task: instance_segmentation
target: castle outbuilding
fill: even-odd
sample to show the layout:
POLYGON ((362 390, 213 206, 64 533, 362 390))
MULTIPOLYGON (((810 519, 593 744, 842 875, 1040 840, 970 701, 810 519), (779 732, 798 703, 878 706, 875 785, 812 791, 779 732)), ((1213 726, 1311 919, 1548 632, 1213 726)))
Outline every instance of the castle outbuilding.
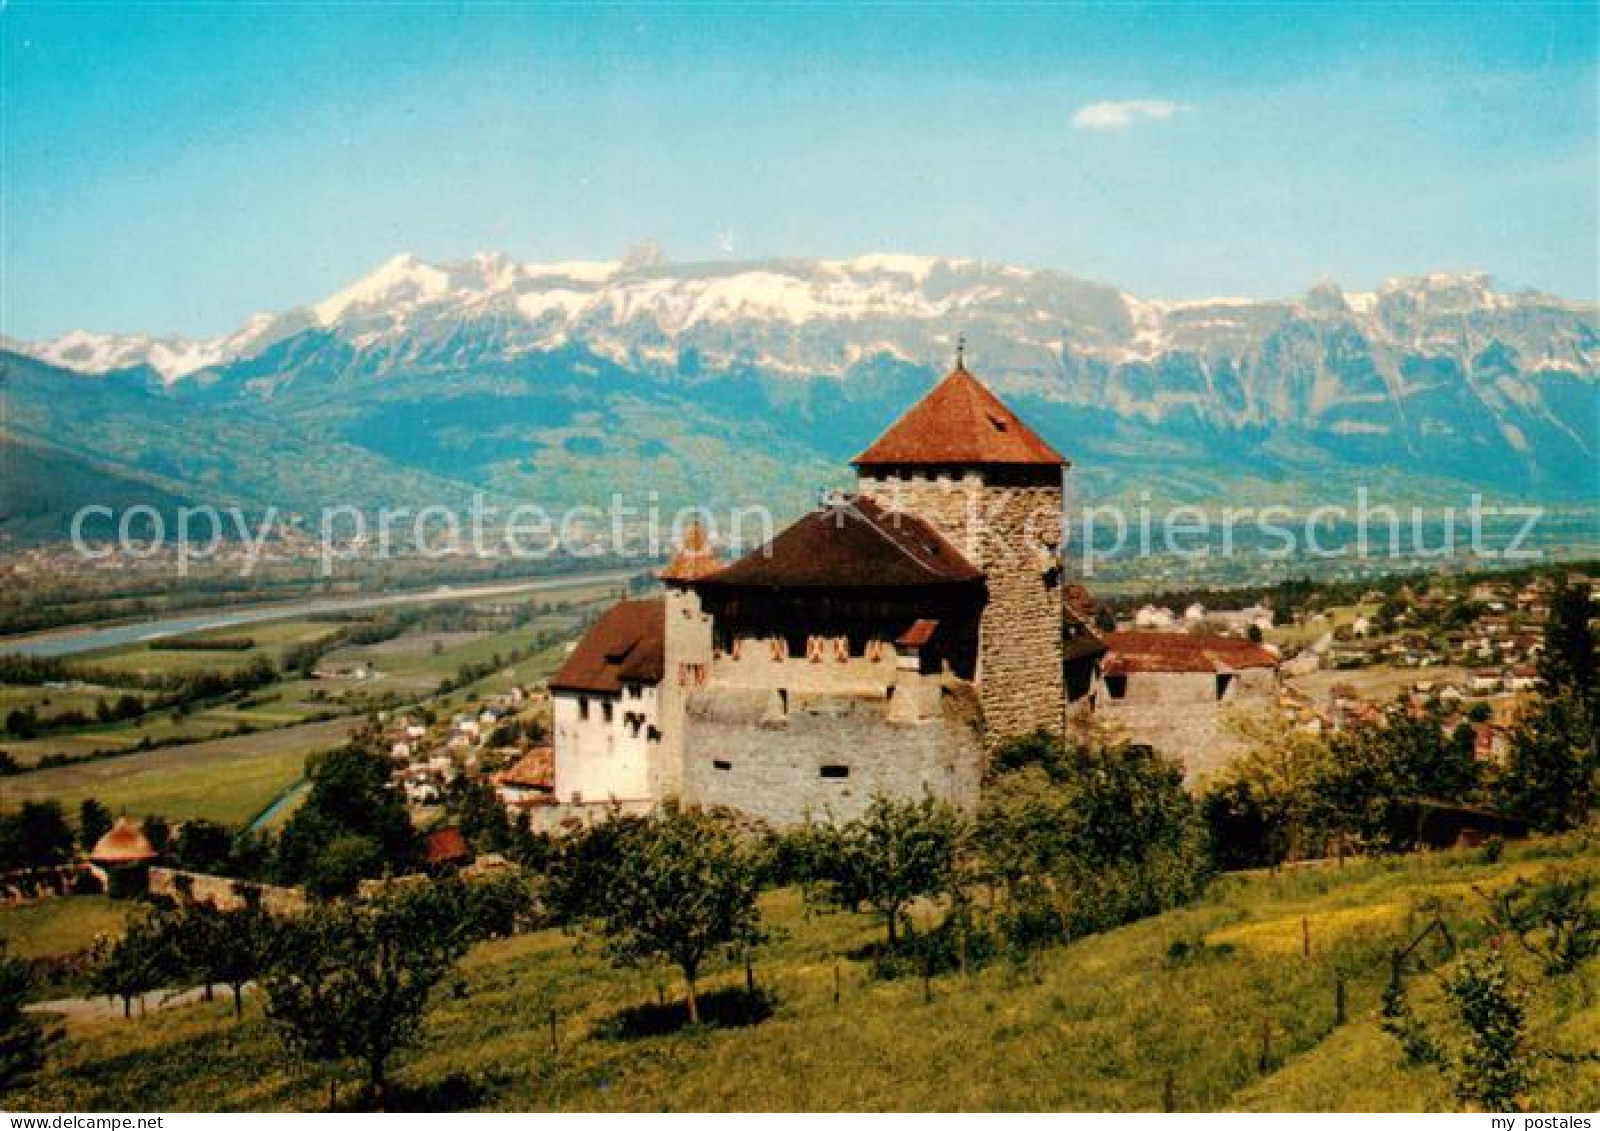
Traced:
POLYGON ((146 889, 149 866, 160 856, 139 826, 123 815, 117 819, 109 830, 95 843, 89 854, 90 863, 102 876, 108 894, 118 898, 138 895, 146 889))

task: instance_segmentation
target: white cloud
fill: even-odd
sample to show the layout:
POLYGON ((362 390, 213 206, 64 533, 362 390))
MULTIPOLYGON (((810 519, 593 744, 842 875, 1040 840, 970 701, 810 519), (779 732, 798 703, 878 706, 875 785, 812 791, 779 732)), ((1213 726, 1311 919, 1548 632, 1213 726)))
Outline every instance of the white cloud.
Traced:
POLYGON ((1143 121, 1167 121, 1180 113, 1193 109, 1189 105, 1167 100, 1125 100, 1096 102, 1082 106, 1072 115, 1071 124, 1074 129, 1101 132, 1121 131, 1143 121))

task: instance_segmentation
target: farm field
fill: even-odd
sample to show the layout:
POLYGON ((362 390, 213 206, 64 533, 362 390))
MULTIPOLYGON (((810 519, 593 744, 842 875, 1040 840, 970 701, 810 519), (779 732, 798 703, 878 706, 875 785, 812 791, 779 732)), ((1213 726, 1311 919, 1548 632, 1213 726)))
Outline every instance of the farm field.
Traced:
POLYGON ((340 719, 143 752, 0 778, 0 807, 9 808, 28 800, 56 800, 70 811, 86 798, 93 797, 114 811, 137 816, 157 813, 171 821, 201 817, 237 826, 254 816, 300 776, 306 754, 338 745, 359 725, 356 719, 340 719))
MULTIPOLYGON (((21 766, 33 766, 51 755, 77 758, 103 752, 122 752, 179 741, 209 740, 232 736, 241 726, 264 732, 393 703, 393 698, 422 698, 435 692, 442 681, 455 678, 465 664, 475 666, 524 648, 539 634, 574 635, 600 601, 610 601, 618 590, 599 585, 571 591, 527 624, 502 630, 437 631, 421 624, 377 644, 339 648, 325 655, 322 666, 335 668, 366 664, 374 671, 369 677, 289 678, 188 711, 153 711, 138 719, 101 723, 28 738, 0 735, 0 747, 21 766)), ((304 618, 192 634, 183 641, 226 640, 248 636, 254 643, 249 650, 171 648, 136 643, 82 655, 82 663, 113 672, 148 675, 193 675, 204 671, 231 672, 259 657, 280 665, 289 648, 324 638, 342 627, 340 623, 304 618)), ((72 708, 92 716, 98 700, 114 701, 123 694, 148 695, 120 688, 62 688, 0 685, 0 717, 13 708, 32 706, 43 719, 72 708)), ((527 658, 473 682, 478 689, 543 678, 560 663, 563 652, 547 648, 542 655, 527 658)), ((461 604, 491 617, 519 603, 499 598, 461 604)))
POLYGON ((142 745, 160 747, 176 741, 214 740, 232 736, 241 724, 263 731, 307 722, 315 716, 346 711, 337 703, 304 701, 294 698, 290 685, 281 684, 246 695, 243 703, 221 703, 175 717, 169 712, 153 712, 137 720, 112 723, 25 740, 0 739, 0 745, 22 766, 33 766, 52 753, 77 758, 103 752, 138 752, 142 745))
POLYGON ((1329 701, 1334 686, 1348 685, 1369 702, 1383 703, 1390 702, 1418 682, 1432 682, 1435 689, 1449 683, 1463 685, 1466 679, 1466 670, 1458 666, 1446 665, 1412 668, 1389 667, 1385 665, 1347 670, 1321 670, 1301 676, 1286 677, 1285 683, 1300 689, 1318 703, 1329 701))
POLYGON ((338 625, 309 618, 302 618, 229 627, 146 643, 133 643, 99 651, 86 652, 74 658, 85 665, 112 672, 146 675, 185 675, 205 671, 234 672, 261 656, 276 664, 291 647, 326 638, 338 630, 338 625), (209 641, 226 642, 246 639, 254 643, 246 649, 194 647, 209 641))
MULTIPOLYGON (((1600 843, 1571 837, 1509 846, 1499 861, 1473 850, 1222 877, 1197 904, 1045 952, 1031 966, 1006 963, 931 980, 874 981, 861 954, 882 928, 866 915, 806 915, 795 890, 771 892, 763 905, 776 935, 755 957, 755 978, 771 995, 772 1013, 755 1024, 717 1023, 675 1032, 682 1004, 674 977, 654 971, 620 972, 555 929, 478 946, 463 964, 465 994, 436 997, 421 1048, 404 1059, 396 1101, 505 1109, 661 1110, 892 1109, 1178 1110, 1449 1110, 1458 1106, 1445 1077, 1434 1067, 1405 1068, 1396 1043, 1378 1028, 1376 1012, 1391 952, 1438 913, 1466 922, 1480 910, 1472 885, 1490 889, 1552 868, 1600 874, 1600 843), (1335 986, 1344 978, 1348 1020, 1336 1023, 1335 986)), ((17 1104, 58 1110, 321 1108, 328 1082, 286 1069, 257 998, 237 1025, 224 1004, 198 1005, 137 1021, 72 1021, 43 1076, 17 1104)), ((1571 1052, 1600 1048, 1600 1007, 1579 986, 1600 971, 1593 957, 1578 974, 1530 1000, 1530 1036, 1543 1047, 1571 1052)), ((1543 1072, 1529 1102, 1536 1110, 1593 1110, 1600 1105, 1600 1063, 1543 1072)), ((705 978, 707 1016, 729 1018, 744 972, 723 966, 705 978)))
POLYGON ((1285 646, 1306 647, 1326 634, 1352 625, 1359 617, 1375 618, 1380 606, 1371 602, 1351 605, 1332 606, 1324 611, 1324 620, 1316 623, 1308 619, 1305 623, 1274 625, 1267 634, 1267 641, 1285 646))

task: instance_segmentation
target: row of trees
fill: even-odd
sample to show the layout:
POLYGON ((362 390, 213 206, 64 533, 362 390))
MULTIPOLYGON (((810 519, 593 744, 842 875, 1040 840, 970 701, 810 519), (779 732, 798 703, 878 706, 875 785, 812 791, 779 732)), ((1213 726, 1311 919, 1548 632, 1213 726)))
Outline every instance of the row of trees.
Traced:
MULTIPOLYGON (((92 797, 80 802, 75 825, 69 821, 65 809, 56 801, 25 801, 13 812, 0 814, 0 871, 53 867, 71 862, 77 852, 89 853, 114 822, 110 809, 92 797)), ((203 819, 192 819, 181 824, 175 837, 165 819, 155 815, 144 817, 140 828, 151 845, 179 869, 240 875, 238 862, 242 847, 228 827, 203 819)))
POLYGON ((877 914, 886 929, 877 969, 891 976, 909 965, 926 973, 1009 953, 1015 956, 1172 907, 1197 895, 1211 873, 1202 822, 1175 769, 1141 747, 1077 751, 1042 733, 1002 748, 994 781, 978 814, 969 817, 931 798, 916 802, 877 799, 861 818, 838 826, 815 824, 757 841, 713 814, 671 813, 652 819, 613 819, 552 846, 540 899, 547 915, 601 936, 608 954, 622 965, 664 960, 682 973, 689 1021, 699 1021, 697 985, 702 969, 719 955, 745 954, 764 937, 756 900, 764 885, 799 882, 814 906, 877 914), (924 908, 923 929, 915 930, 912 907, 924 908))
POLYGON ((394 1055, 417 1039, 430 996, 472 941, 510 933, 529 913, 531 898, 526 882, 511 878, 467 883, 454 879, 392 885, 371 899, 328 901, 296 916, 271 916, 254 899, 228 911, 185 898, 132 920, 123 935, 98 958, 92 983, 96 992, 121 999, 125 1016, 143 995, 168 987, 224 986, 231 990, 236 1017, 244 1016, 244 989, 256 983, 289 1063, 314 1065, 334 1080, 344 1064, 359 1065, 372 1103, 382 1108, 394 1055))

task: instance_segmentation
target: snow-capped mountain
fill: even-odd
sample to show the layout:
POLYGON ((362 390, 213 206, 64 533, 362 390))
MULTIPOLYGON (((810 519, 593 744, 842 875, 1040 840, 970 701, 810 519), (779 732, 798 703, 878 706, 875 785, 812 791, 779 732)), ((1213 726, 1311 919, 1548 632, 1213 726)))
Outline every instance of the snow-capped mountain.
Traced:
MULTIPOLYGON (((618 262, 517 263, 501 253, 483 253, 464 261, 434 265, 409 254, 397 256, 331 297, 282 314, 257 314, 235 333, 211 339, 102 335, 79 330, 42 343, 7 342, 5 347, 80 372, 99 374, 146 364, 169 382, 252 357, 297 333, 328 331, 357 352, 446 363, 445 344, 506 357, 578 343, 621 364, 675 365, 691 349, 701 366, 753 365, 774 373, 838 377, 860 359, 881 353, 916 364, 938 364, 957 333, 966 333, 988 378, 1049 397, 1078 400, 1072 375, 1084 366, 1150 365, 1171 354, 1189 355, 1207 369, 1245 359, 1270 338, 1303 329, 1319 335, 1355 333, 1372 348, 1372 360, 1392 392, 1404 393, 1406 380, 1391 368, 1401 356, 1470 358, 1493 343, 1515 350, 1523 370, 1595 374, 1599 355, 1595 307, 1532 292, 1499 293, 1482 273, 1391 279, 1374 292, 1348 293, 1325 281, 1297 299, 1153 301, 1056 272, 959 259, 883 254, 844 260, 782 260, 673 266, 648 253, 618 262)), ((1127 408, 1144 403, 1124 388, 1108 391, 1127 408)))
MULTIPOLYGON (((79 439, 138 473, 158 431, 181 410, 324 437, 405 469, 518 495, 560 484, 636 477, 643 466, 681 494, 794 489, 793 465, 826 476, 946 367, 962 334, 973 366, 1107 489, 1182 467, 1192 495, 1244 473, 1261 481, 1322 480, 1331 470, 1388 472, 1534 492, 1600 498, 1600 326, 1596 306, 1533 292, 1505 292, 1480 273, 1394 279, 1361 293, 1323 281, 1296 298, 1161 301, 1056 272, 973 260, 905 255, 672 265, 648 248, 613 262, 520 263, 498 253, 437 265, 401 254, 335 294, 284 313, 256 315, 232 334, 207 340, 104 336, 78 331, 41 344, 0 341, 0 348, 44 364, 8 394, 11 432, 79 439), (148 420, 137 442, 121 440, 119 417, 148 420), (82 374, 104 374, 109 392, 97 398, 82 374)), ((209 470, 210 481, 246 481, 243 468, 209 470)), ((196 458, 185 451, 163 459, 182 470, 196 458)))

